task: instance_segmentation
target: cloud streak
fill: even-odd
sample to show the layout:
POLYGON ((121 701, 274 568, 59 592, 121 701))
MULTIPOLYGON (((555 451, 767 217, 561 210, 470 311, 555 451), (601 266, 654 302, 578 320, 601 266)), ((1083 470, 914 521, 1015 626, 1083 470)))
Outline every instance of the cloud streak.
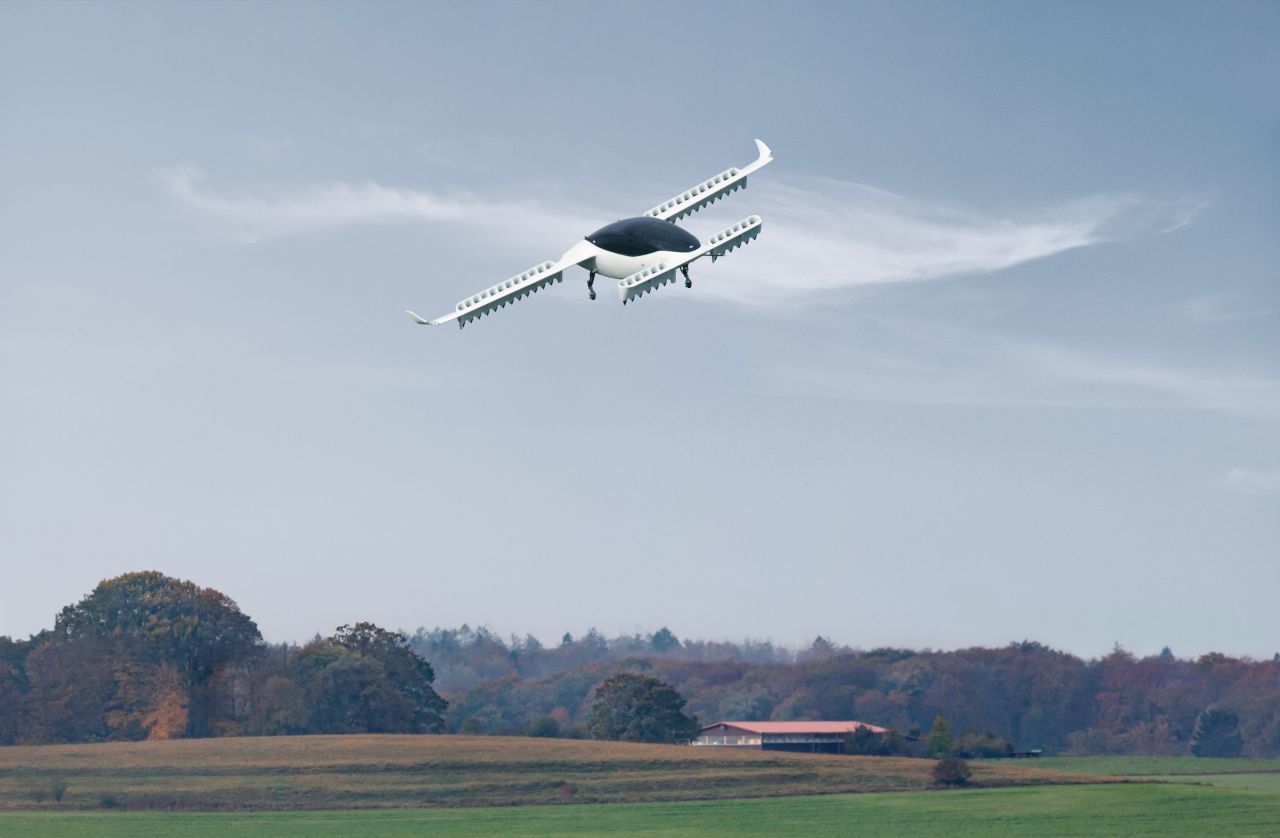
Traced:
POLYGON ((1235 468, 1230 470, 1219 479, 1219 485, 1226 489, 1251 494, 1271 494, 1280 493, 1280 470, 1261 470, 1241 468, 1235 468))
POLYGON ((1200 207, 1190 204, 1166 205, 1129 195, 1100 195, 1014 216, 1001 216, 906 197, 859 184, 813 179, 789 184, 768 183, 763 187, 765 227, 758 252, 734 265, 732 282, 717 283, 707 293, 747 305, 781 305, 864 286, 934 280, 966 274, 994 272, 1078 248, 1175 229, 1188 223, 1200 207))
POLYGON ((353 183, 339 181, 285 190, 233 193, 222 193, 210 188, 203 172, 192 166, 177 166, 158 171, 160 182, 173 198, 215 223, 237 240, 251 242, 360 225, 419 223, 469 228, 477 232, 502 235, 502 241, 538 240, 552 251, 558 246, 554 237, 593 223, 582 216, 535 202, 486 200, 462 191, 442 192, 392 187, 369 181, 353 183))
MULTIPOLYGON (((769 181, 751 193, 752 200, 717 205, 688 223, 705 236, 751 211, 765 216, 764 234, 744 255, 732 254, 716 281, 702 284, 702 296, 749 306, 792 306, 857 287, 940 279, 965 274, 993 272, 1077 248, 1175 229, 1187 223, 1200 208, 1190 204, 1166 205, 1127 195, 1091 197, 1012 217, 995 215, 906 197, 865 185, 822 179, 803 179, 785 183, 769 181)), ((397 188, 373 182, 334 182, 282 191, 230 194, 210 189, 202 172, 188 165, 159 172, 164 188, 183 205, 216 222, 237 239, 251 241, 359 225, 406 222, 461 227, 494 240, 497 247, 518 244, 524 257, 526 244, 557 254, 590 229, 612 220, 586 202, 507 201, 482 198, 467 192, 397 188)))
POLYGON ((913 323, 908 327, 893 323, 895 354, 860 351, 856 348, 836 347, 803 362, 778 363, 763 370, 760 380, 766 391, 850 399, 860 401, 907 404, 1034 406, 1201 410, 1268 422, 1280 421, 1280 379, 1257 375, 1213 372, 1149 361, 1110 357, 1047 343, 1003 338, 931 324, 913 323), (930 337, 913 341, 912 334, 930 337))

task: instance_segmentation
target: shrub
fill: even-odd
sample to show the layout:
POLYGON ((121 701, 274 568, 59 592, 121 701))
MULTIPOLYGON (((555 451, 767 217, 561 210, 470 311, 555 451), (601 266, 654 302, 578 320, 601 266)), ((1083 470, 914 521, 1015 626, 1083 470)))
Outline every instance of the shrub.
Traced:
POLYGON ((560 736, 560 727, 558 722, 553 718, 548 716, 536 719, 530 723, 526 730, 526 735, 532 737, 542 737, 552 738, 560 736))
POLYGON ((873 732, 870 728, 863 726, 844 736, 844 752, 848 754, 876 756, 888 756, 900 753, 903 749, 903 737, 893 729, 889 729, 882 734, 873 732))
POLYGON ((956 755, 966 758, 1002 758, 1011 756, 1013 752, 1012 743, 991 733, 980 734, 968 732, 955 743, 956 755))
POLYGON ((931 775, 936 784, 953 786, 966 784, 972 774, 972 770, 966 761, 958 757, 947 757, 938 761, 931 770, 931 775))
POLYGON ((49 789, 51 795, 56 803, 61 803, 68 788, 68 784, 66 780, 58 778, 51 781, 49 789))

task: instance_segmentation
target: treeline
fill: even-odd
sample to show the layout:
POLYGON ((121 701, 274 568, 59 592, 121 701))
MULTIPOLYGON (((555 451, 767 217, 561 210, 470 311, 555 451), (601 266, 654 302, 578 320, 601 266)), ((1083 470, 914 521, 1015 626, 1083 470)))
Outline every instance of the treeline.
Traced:
POLYGON ((265 645, 255 623, 223 594, 153 572, 141 572, 102 582, 89 596, 59 613, 54 628, 21 642, 0 636, 0 744, 123 740, 259 734, 441 731, 446 703, 432 687, 433 673, 429 665, 409 649, 406 637, 365 622, 338 628, 333 635, 298 647, 265 645))
POLYGON ((410 643, 447 673, 453 685, 445 729, 457 732, 584 735, 593 687, 616 672, 640 672, 672 685, 688 700, 688 711, 705 721, 739 720, 855 719, 917 735, 928 731, 938 715, 949 719, 958 735, 995 736, 1022 750, 1041 748, 1051 752, 1087 754, 1187 754, 1203 711, 1217 708, 1237 720, 1242 754, 1280 756, 1280 660, 1256 661, 1212 653, 1194 660, 1178 659, 1167 648, 1161 655, 1139 658, 1119 648, 1101 659, 1087 660, 1031 642, 945 652, 880 649, 859 652, 821 639, 800 653, 754 644, 716 644, 724 659, 708 659, 708 644, 680 640, 665 629, 651 636, 625 636, 608 640, 591 631, 583 641, 567 636, 559 647, 547 648, 524 641, 504 641, 486 630, 417 630, 410 643))
POLYGON ((808 650, 797 651, 779 647, 767 641, 728 642, 681 640, 665 626, 650 635, 631 634, 607 639, 595 627, 578 637, 566 631, 557 645, 545 645, 532 635, 512 636, 505 640, 486 628, 464 625, 459 628, 419 628, 410 638, 411 648, 432 663, 437 675, 436 687, 446 693, 462 692, 483 684, 509 677, 542 678, 593 664, 622 661, 634 658, 655 656, 689 662, 712 662, 735 661, 756 664, 787 663, 824 658, 850 649, 837 647, 820 636, 808 650))
POLYGON ((1188 661, 1169 652, 1140 659, 1119 648, 1101 659, 1087 660, 1031 642, 947 652, 882 649, 858 651, 819 638, 803 652, 752 642, 737 644, 682 640, 666 628, 652 634, 606 638, 595 629, 548 646, 531 637, 503 639, 484 629, 420 629, 410 637, 365 622, 344 626, 303 646, 265 644, 255 623, 222 593, 146 571, 103 581, 91 594, 58 614, 53 628, 23 641, 0 637, 0 744, 210 736, 369 732, 452 732, 584 737, 621 726, 596 711, 602 683, 622 674, 644 677, 649 692, 670 686, 682 712, 708 723, 725 720, 855 719, 893 729, 907 737, 925 737, 941 715, 967 751, 996 741, 1021 750, 1090 754, 1184 754, 1208 728, 1227 751, 1260 756, 1280 755, 1280 659, 1253 661, 1213 653, 1188 661))

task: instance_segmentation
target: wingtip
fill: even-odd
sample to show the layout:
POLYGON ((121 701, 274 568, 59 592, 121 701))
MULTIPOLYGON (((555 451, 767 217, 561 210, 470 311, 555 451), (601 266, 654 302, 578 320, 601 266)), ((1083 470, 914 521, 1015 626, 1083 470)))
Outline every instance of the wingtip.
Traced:
POLYGON ((763 140, 756 138, 754 141, 757 147, 760 160, 773 160, 773 155, 771 149, 763 140))
POLYGON ((411 310, 405 310, 405 313, 411 317, 418 325, 434 325, 434 323, 423 318, 411 310))

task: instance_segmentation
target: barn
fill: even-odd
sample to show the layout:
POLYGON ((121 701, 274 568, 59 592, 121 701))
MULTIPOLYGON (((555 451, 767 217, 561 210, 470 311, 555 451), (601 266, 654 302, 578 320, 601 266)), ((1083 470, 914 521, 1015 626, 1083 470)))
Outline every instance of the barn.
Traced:
POLYGON ((844 736, 859 728, 866 728, 877 734, 886 732, 885 728, 858 721, 795 721, 779 722, 723 721, 702 728, 698 736, 690 743, 695 746, 744 748, 819 753, 844 753, 844 736))

